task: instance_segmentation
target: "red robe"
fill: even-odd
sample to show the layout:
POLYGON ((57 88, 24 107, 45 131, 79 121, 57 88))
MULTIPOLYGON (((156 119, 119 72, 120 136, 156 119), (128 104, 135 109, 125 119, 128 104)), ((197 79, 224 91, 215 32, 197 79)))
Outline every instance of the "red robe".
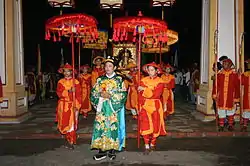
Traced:
POLYGON ((217 89, 214 83, 212 94, 214 99, 217 99, 217 102, 218 110, 233 110, 235 102, 239 102, 240 96, 240 90, 239 79, 238 74, 231 69, 229 70, 223 70, 221 71, 217 74, 217 89), (216 92, 216 88, 217 90, 217 94, 216 92))
POLYGON ((246 71, 248 72, 243 73, 241 77, 241 81, 243 88, 243 111, 248 112, 250 112, 250 71, 246 71))
POLYGON ((138 73, 136 72, 132 72, 134 73, 129 73, 132 77, 132 82, 125 81, 125 85, 126 83, 129 89, 127 97, 126 105, 126 109, 129 110, 133 110, 131 109, 137 110, 138 96, 137 92, 138 84, 138 73))
POLYGON ((97 68, 95 67, 92 72, 91 75, 91 83, 92 87, 95 85, 97 78, 105 74, 105 73, 104 69, 100 67, 101 68, 97 68))
MULTIPOLYGON (((73 93, 68 91, 73 87, 73 79, 68 79, 64 78, 60 80, 59 80, 56 91, 59 98, 57 107, 56 120, 58 123, 57 127, 61 134, 65 135, 66 133, 66 138, 71 144, 75 144, 76 142, 76 134, 75 132, 77 128, 77 121, 78 117, 76 110, 72 107, 74 107, 73 102, 73 93)), ((75 80, 75 106, 78 111, 81 107, 81 88, 80 84, 78 80, 75 80)))
POLYGON ((79 78, 80 84, 81 84, 82 100, 81 106, 80 113, 85 114, 86 114, 90 111, 91 111, 90 93, 91 87, 91 74, 87 74, 89 73, 85 74, 81 74, 79 78))
POLYGON ((140 97, 140 103, 141 108, 139 116, 140 124, 140 132, 142 136, 149 135, 153 135, 151 136, 155 138, 161 135, 166 135, 165 125, 163 113, 163 109, 161 99, 164 87, 163 80, 159 77, 152 78, 148 77, 144 77, 141 81, 140 85, 145 88, 143 92, 139 93, 140 97))
POLYGON ((162 97, 163 95, 163 106, 167 108, 166 109, 164 113, 166 115, 164 115, 165 117, 169 115, 172 115, 174 112, 174 95, 172 89, 176 88, 175 87, 175 77, 173 75, 169 74, 168 75, 164 74, 160 77, 163 79, 164 83, 164 89, 162 97))

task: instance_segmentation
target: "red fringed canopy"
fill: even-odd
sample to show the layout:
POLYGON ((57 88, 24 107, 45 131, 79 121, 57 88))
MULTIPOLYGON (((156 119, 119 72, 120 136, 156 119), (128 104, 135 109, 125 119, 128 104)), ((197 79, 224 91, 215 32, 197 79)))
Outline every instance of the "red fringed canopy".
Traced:
POLYGON ((113 36, 113 40, 117 42, 118 41, 127 41, 128 39, 128 33, 133 33, 134 38, 132 42, 135 42, 136 38, 135 38, 138 31, 144 31, 143 33, 143 37, 142 41, 146 44, 147 44, 147 37, 151 37, 154 36, 155 42, 161 42, 166 43, 168 39, 167 32, 167 26, 166 22, 161 20, 143 16, 142 15, 140 11, 138 16, 130 17, 132 16, 127 17, 123 17, 115 19, 114 18, 114 23, 113 27, 114 29, 113 36))
MULTIPOLYGON (((95 40, 98 38, 97 23, 96 19, 94 17, 84 14, 63 14, 65 15, 55 16, 47 20, 45 29, 46 29, 45 39, 49 41, 53 35, 53 37, 55 42, 61 40, 61 36, 70 36, 72 41, 72 37, 77 37, 84 34, 92 37, 91 40, 95 40)), ((77 42, 79 42, 80 38, 77 38, 77 42)), ((88 41, 81 41, 84 42, 90 42, 88 41)))

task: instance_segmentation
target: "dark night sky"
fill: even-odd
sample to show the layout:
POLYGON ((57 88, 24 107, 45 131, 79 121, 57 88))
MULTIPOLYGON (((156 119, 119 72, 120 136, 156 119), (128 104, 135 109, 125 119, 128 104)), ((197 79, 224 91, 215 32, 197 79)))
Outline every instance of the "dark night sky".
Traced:
MULTIPOLYGON (((63 46, 66 59, 70 62, 70 45, 68 42, 58 43, 52 43, 54 42, 44 40, 44 31, 45 21, 49 18, 55 15, 59 15, 59 10, 51 7, 48 5, 47 0, 36 0, 33 6, 30 4, 30 0, 23 0, 24 39, 25 65, 36 65, 37 59, 37 43, 41 44, 41 50, 43 70, 47 67, 46 65, 50 64, 57 68, 60 62, 60 47, 63 46)), ((188 64, 194 62, 199 62, 200 55, 201 35, 201 0, 194 3, 184 0, 177 0, 175 5, 171 8, 165 8, 165 21, 167 21, 169 28, 178 32, 179 34, 179 42, 172 47, 172 51, 165 56, 164 61, 168 60, 169 55, 173 54, 174 49, 179 47, 180 53, 180 64, 188 64)), ((99 23, 98 27, 101 29, 109 29, 109 16, 107 12, 99 9, 99 4, 98 0, 76 0, 76 9, 66 9, 62 12, 69 13, 82 12, 96 17, 99 23)), ((129 15, 137 15, 138 11, 141 10, 145 16, 150 16, 158 18, 161 18, 161 8, 150 8, 150 0, 125 0, 124 11, 119 11, 121 10, 114 11, 114 17, 124 16, 127 10, 129 15)), ((86 57, 87 61, 81 63, 90 63, 91 50, 82 50, 81 54, 86 57)), ((245 20, 245 32, 250 32, 250 25, 245 20)), ((245 8, 250 7, 250 3, 246 0, 245 1, 245 8)), ((249 43, 250 38, 246 34, 245 43, 249 43)), ((247 19, 250 13, 245 10, 245 16, 247 19)), ((247 55, 250 51, 246 46, 245 53, 247 55)))

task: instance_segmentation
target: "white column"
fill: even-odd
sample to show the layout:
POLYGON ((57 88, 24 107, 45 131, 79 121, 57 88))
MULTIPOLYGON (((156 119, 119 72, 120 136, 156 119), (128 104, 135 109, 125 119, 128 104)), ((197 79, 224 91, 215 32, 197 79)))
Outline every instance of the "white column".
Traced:
POLYGON ((237 61, 236 55, 237 53, 236 40, 236 27, 235 16, 236 18, 235 11, 235 4, 236 6, 235 0, 218 0, 218 58, 223 55, 227 56, 232 60, 235 65, 237 61))
POLYGON ((6 79, 7 81, 6 74, 6 66, 5 61, 6 63, 5 47, 5 18, 4 20, 5 15, 4 4, 4 0, 0 0, 0 73, 1 79, 3 84, 6 84, 6 79))
POLYGON ((14 39, 15 45, 15 52, 14 50, 15 57, 14 55, 15 61, 15 76, 16 84, 19 85, 23 85, 24 77, 23 64, 24 66, 23 59, 23 35, 22 18, 22 12, 21 1, 18 0, 18 1, 15 0, 14 7, 14 32, 15 30, 14 35, 15 41, 14 39))
POLYGON ((201 73, 200 71, 201 84, 208 84, 209 78, 208 79, 209 72, 209 68, 208 70, 209 64, 209 38, 210 20, 210 0, 203 0, 202 7, 202 27, 201 44, 201 61, 200 65, 201 73))

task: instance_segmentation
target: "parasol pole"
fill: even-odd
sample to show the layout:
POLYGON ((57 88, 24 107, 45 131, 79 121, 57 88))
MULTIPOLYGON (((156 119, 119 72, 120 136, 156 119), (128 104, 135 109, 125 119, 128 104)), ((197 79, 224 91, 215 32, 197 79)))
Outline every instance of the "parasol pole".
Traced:
MULTIPOLYGON (((76 98, 76 94, 75 90, 76 91, 75 84, 75 60, 74 45, 74 39, 73 32, 71 38, 72 38, 71 43, 72 41, 71 45, 72 43, 72 60, 73 74, 72 72, 73 80, 73 88, 75 88, 75 89, 73 92, 73 108, 74 110, 72 111, 75 111, 76 105, 76 100, 75 102, 76 98)), ((74 123, 75 121, 74 125, 77 126, 76 123, 77 125, 77 112, 75 112, 74 123)))
POLYGON ((162 10, 162 20, 164 20, 164 4, 161 4, 162 10))
POLYGON ((80 78, 80 70, 81 66, 80 68, 81 64, 81 42, 79 42, 79 46, 78 55, 78 69, 79 73, 78 74, 80 78))
MULTIPOLYGON (((243 123, 243 117, 242 119, 243 109, 242 110, 243 105, 242 90, 242 84, 241 73, 242 71, 241 71, 240 72, 239 75, 239 80, 240 84, 239 82, 240 86, 239 84, 240 88, 240 125, 244 124, 243 123)), ((241 64, 242 60, 242 53, 243 45, 244 37, 244 33, 245 32, 241 33, 241 37, 239 49, 239 71, 240 69, 241 70, 243 70, 243 71, 244 72, 244 67, 243 69, 242 68, 242 62, 241 64)))
MULTIPOLYGON (((139 27, 138 28, 139 35, 138 48, 138 60, 137 62, 138 66, 137 64, 138 68, 138 81, 140 87, 141 77, 141 52, 142 36, 143 31, 142 29, 143 27, 141 26, 139 27)), ((140 103, 140 95, 138 95, 138 111, 137 126, 137 138, 138 148, 140 148, 140 108, 141 110, 140 106, 141 108, 140 103)))
POLYGON ((110 12, 110 28, 112 28, 113 22, 113 18, 112 9, 110 12))
POLYGON ((160 42, 160 65, 162 62, 162 42, 160 42))

